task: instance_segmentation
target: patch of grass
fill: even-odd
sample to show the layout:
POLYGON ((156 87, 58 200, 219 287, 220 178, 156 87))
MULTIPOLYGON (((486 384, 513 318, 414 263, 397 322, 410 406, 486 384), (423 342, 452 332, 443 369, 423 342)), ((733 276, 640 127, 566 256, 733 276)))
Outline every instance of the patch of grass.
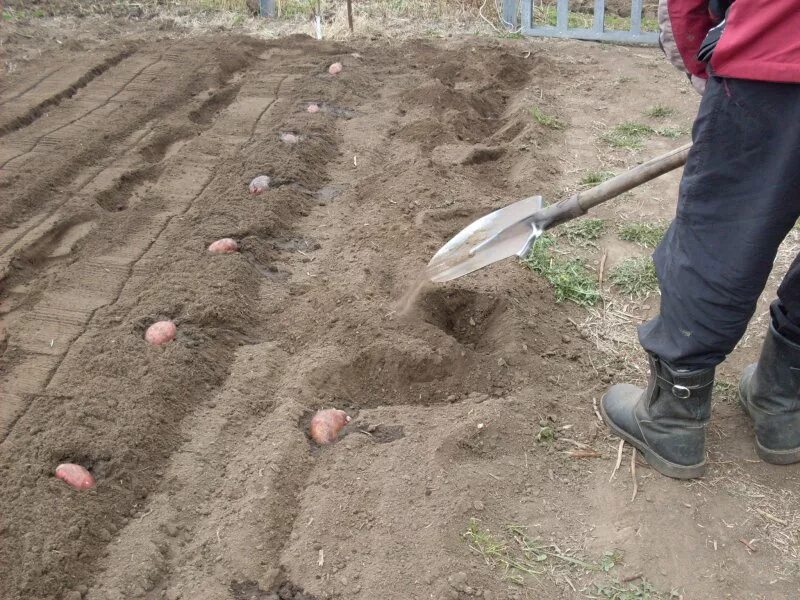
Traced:
POLYGON ((644 114, 649 117, 656 118, 662 118, 670 116, 674 114, 674 109, 664 105, 658 104, 649 108, 644 114))
MULTIPOLYGON (((606 30, 630 30, 631 26, 631 19, 628 17, 623 17, 606 12, 604 19, 604 26, 606 30)), ((657 18, 643 17, 641 21, 641 30, 645 32, 655 32, 659 31, 659 26, 657 18)))
POLYGON ((581 259, 561 259, 554 256, 551 249, 553 242, 552 236, 545 234, 537 240, 528 256, 524 260, 525 264, 535 272, 543 276, 553 285, 557 302, 571 301, 582 306, 594 305, 600 297, 597 280, 589 272, 581 259))
POLYGON ((644 140, 655 132, 653 128, 645 124, 634 122, 626 122, 618 125, 602 134, 601 138, 612 147, 638 149, 642 147, 644 140))
MULTIPOLYGON (((546 5, 536 5, 534 12, 534 23, 538 25, 544 25, 555 26, 557 23, 557 7, 553 4, 546 5)), ((568 27, 572 28, 587 29, 592 28, 594 18, 592 12, 586 12, 568 11, 568 27)), ((606 30, 630 30, 631 26, 631 18, 606 13, 604 16, 604 26, 606 30)), ((650 31, 654 32, 659 30, 657 18, 643 17, 641 24, 642 31, 650 31)))
POLYGON ((604 229, 604 220, 593 218, 582 218, 580 219, 563 224, 559 229, 560 234, 564 235, 570 243, 582 246, 592 245, 593 241, 598 239, 602 236, 604 229))
POLYGON ((678 138, 689 133, 687 129, 679 127, 666 126, 655 129, 655 133, 660 136, 672 139, 678 138))
POLYGON ((612 178, 617 174, 612 171, 606 170, 601 170, 599 171, 590 171, 584 174, 580 181, 582 186, 594 186, 599 184, 612 178))
POLYGON ((635 583, 616 583, 594 584, 593 594, 588 597, 594 598, 601 598, 605 600, 656 600, 668 598, 676 598, 680 596, 677 592, 673 591, 667 595, 659 592, 645 579, 635 583))
POLYGON ((470 549, 483 557, 487 565, 494 568, 501 567, 503 571, 503 578, 511 581, 520 585, 524 584, 524 575, 539 575, 545 572, 534 563, 528 561, 519 553, 510 551, 507 542, 504 538, 494 535, 487 529, 481 528, 478 519, 471 519, 468 529, 463 535, 468 544, 470 549))
POLYGON ((508 39, 525 39, 526 36, 520 31, 504 31, 498 35, 499 38, 508 39))
POLYGON ((622 224, 619 228, 619 236, 621 240, 632 242, 648 248, 655 248, 664 236, 668 227, 667 224, 651 222, 640 222, 633 221, 622 224))
POLYGON ((538 580, 543 576, 559 580, 591 578, 580 592, 589 598, 621 600, 651 599, 656 600, 674 597, 659 593, 647 580, 624 584, 619 582, 617 577, 612 577, 615 568, 622 562, 623 556, 619 550, 609 550, 597 557, 587 557, 556 543, 545 541, 529 532, 529 528, 519 525, 507 525, 498 533, 493 533, 474 517, 462 536, 471 551, 482 557, 486 564, 499 572, 503 579, 524 587, 530 579, 538 580))
POLYGON ((249 12, 246 0, 190 0, 188 4, 196 6, 202 9, 214 11, 221 11, 240 12, 244 13, 249 12))
POLYGON ((566 128, 565 124, 555 116, 545 113, 537 106, 533 106, 530 111, 533 118, 539 123, 549 128, 557 130, 561 130, 566 128))
POLYGON ((611 271, 609 279, 622 293, 634 297, 642 297, 658 289, 658 281, 653 260, 649 257, 634 257, 626 259, 611 271))
POLYGON ((726 403, 736 402, 738 398, 738 383, 733 382, 718 378, 714 383, 713 390, 713 396, 716 401, 726 403))
POLYGON ((541 425, 539 431, 536 436, 536 441, 541 443, 545 443, 554 441, 557 439, 557 435, 555 429, 548 425, 541 425))
POLYGON ((6 21, 15 21, 36 18, 42 18, 48 16, 44 9, 40 8, 28 9, 21 9, 23 10, 8 8, 3 8, 2 13, 2 19, 6 21))
POLYGON ((316 0, 276 0, 276 14, 281 18, 291 18, 299 16, 308 18, 316 9, 316 0))

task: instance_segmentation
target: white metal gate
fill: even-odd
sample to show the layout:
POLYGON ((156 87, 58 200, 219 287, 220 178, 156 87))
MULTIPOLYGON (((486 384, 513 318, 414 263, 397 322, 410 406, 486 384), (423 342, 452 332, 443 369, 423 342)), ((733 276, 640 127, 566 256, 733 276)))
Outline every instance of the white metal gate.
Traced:
MULTIPOLYGON (((642 0, 631 0, 630 28, 626 29, 610 29, 605 26, 605 0, 594 0, 594 10, 590 27, 580 27, 570 26, 569 0, 557 0, 555 16, 555 24, 536 22, 534 16, 538 7, 540 13, 545 8, 540 0, 503 0, 503 21, 512 29, 519 29, 524 35, 635 43, 652 44, 658 43, 658 33, 654 31, 644 31, 642 21, 642 0), (521 17, 521 23, 517 22, 521 17)), ((553 5, 548 2, 548 7, 553 5)))

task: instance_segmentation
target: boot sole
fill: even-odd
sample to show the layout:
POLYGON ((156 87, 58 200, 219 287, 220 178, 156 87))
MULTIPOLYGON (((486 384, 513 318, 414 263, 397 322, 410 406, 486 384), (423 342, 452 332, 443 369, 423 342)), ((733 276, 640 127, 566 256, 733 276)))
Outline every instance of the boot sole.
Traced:
MULTIPOLYGON (((760 459, 768 463, 778 465, 790 465, 800 462, 800 448, 785 450, 774 450, 764 447, 760 442, 756 435, 755 440, 755 446, 756 452, 760 459)), ((750 419, 754 420, 744 396, 741 386, 739 392, 739 402, 750 419)))
POLYGON ((637 449, 644 457, 647 463, 660 473, 671 478, 678 479, 693 479, 701 477, 705 473, 706 467, 706 461, 691 466, 680 465, 667 460, 657 454, 642 442, 617 426, 613 422, 606 413, 602 397, 600 404, 600 411, 604 421, 613 433, 637 449))

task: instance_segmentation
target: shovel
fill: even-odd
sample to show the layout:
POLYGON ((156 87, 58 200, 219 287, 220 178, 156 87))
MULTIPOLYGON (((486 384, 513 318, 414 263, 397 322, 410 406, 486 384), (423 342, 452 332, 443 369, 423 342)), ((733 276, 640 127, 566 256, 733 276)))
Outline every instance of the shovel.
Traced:
POLYGON ((589 209, 685 164, 692 143, 690 143, 646 162, 595 187, 578 193, 555 204, 545 207, 541 196, 532 196, 493 212, 475 221, 458 233, 435 254, 427 266, 426 275, 433 282, 444 282, 454 279, 511 256, 525 257, 539 236, 546 230, 587 213, 589 209))

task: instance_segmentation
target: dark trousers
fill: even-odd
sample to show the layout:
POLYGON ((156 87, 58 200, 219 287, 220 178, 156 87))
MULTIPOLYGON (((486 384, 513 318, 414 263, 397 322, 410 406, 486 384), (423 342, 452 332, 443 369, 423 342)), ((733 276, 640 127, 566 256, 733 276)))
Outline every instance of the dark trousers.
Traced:
MULTIPOLYGON (((660 315, 638 328, 641 345, 676 368, 706 368, 720 364, 743 335, 765 285, 779 245, 800 217, 800 84, 784 84, 712 77, 707 85, 693 129, 693 145, 681 180, 676 217, 653 256, 661 288, 660 315)), ((794 260, 779 289, 771 311, 779 332, 800 344, 800 256, 794 260)))

